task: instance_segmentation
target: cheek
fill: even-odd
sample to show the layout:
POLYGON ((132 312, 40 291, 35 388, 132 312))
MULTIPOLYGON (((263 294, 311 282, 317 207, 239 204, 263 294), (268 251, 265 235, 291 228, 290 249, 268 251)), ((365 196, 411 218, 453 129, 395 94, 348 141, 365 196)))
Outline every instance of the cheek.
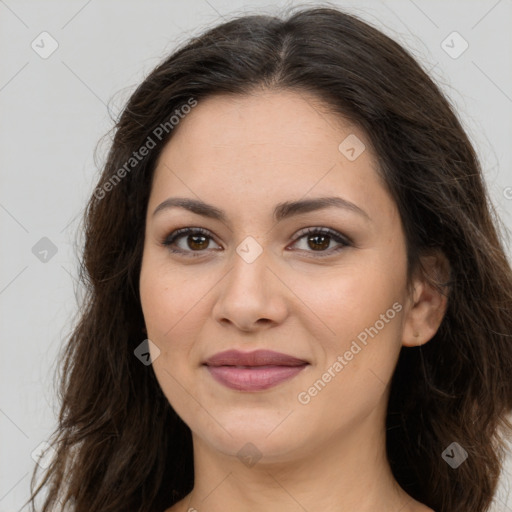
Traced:
MULTIPOLYGON (((377 403, 392 375, 400 351, 405 283, 405 258, 398 249, 393 252, 368 251, 364 257, 360 254, 348 264, 323 280, 322 293, 308 294, 312 301, 307 303, 329 329, 323 329, 323 336, 315 337, 322 354, 320 364, 311 379, 311 385, 318 379, 330 382, 322 392, 323 398, 317 401, 318 406, 337 401, 337 397, 343 396, 347 407, 364 409, 363 402, 370 406, 377 403), (328 370, 337 377, 331 379, 328 370)), ((338 412, 327 410, 325 414, 337 417, 338 412)), ((305 288, 300 293, 307 293, 305 288)))
POLYGON ((169 265, 149 253, 145 255, 142 263, 140 279, 140 297, 148 337, 159 349, 158 357, 153 359, 152 368, 163 392, 170 404, 177 410, 181 412, 190 408, 189 399, 186 389, 191 387, 187 379, 187 365, 190 361, 189 352, 194 333, 186 331, 194 325, 186 322, 192 318, 193 306, 198 298, 191 296, 195 287, 187 286, 181 272, 170 272, 169 265))
POLYGON ((401 334, 403 309, 399 275, 381 271, 382 267, 375 267, 359 271, 355 268, 345 275, 331 281, 330 287, 323 296, 316 295, 316 303, 310 307, 320 312, 325 322, 334 333, 318 338, 318 350, 322 352, 318 366, 307 381, 301 391, 311 397, 311 407, 305 407, 304 413, 311 419, 318 417, 328 425, 355 424, 371 412, 381 406, 401 348, 401 334))
POLYGON ((206 275, 202 278, 190 270, 179 269, 169 264, 169 261, 159 254, 148 254, 147 260, 143 260, 140 281, 140 294, 143 313, 148 337, 159 349, 159 354, 153 365, 155 374, 170 403, 181 410, 181 402, 184 408, 190 398, 178 383, 184 385, 186 389, 194 389, 192 368, 199 364, 200 356, 197 345, 198 334, 212 306, 208 302, 208 292, 214 284, 206 275))
MULTIPOLYGON (((397 259, 382 260, 377 254, 375 258, 369 257, 362 258, 354 257, 354 263, 341 266, 323 275, 318 274, 310 279, 298 278, 294 279, 294 294, 304 298, 304 302, 310 311, 314 313, 319 327, 316 333, 319 339, 330 340, 329 344, 338 348, 339 344, 352 339, 365 329, 375 324, 396 302, 402 303, 405 286, 405 271, 399 262, 395 264, 389 264, 397 259)), ((393 324, 397 324, 393 309, 391 313, 394 319, 386 324, 386 331, 393 324)))
POLYGON ((164 342, 168 337, 172 337, 173 332, 186 316, 196 298, 194 292, 195 288, 187 284, 182 273, 170 270, 169 265, 148 253, 143 260, 140 278, 140 296, 143 313, 149 337, 153 336, 157 341, 164 342))

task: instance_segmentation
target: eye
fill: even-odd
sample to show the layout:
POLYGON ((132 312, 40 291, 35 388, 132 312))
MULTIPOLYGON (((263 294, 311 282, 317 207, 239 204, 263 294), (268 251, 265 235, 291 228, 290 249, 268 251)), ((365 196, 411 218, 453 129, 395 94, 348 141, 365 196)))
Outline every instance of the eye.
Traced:
POLYGON ((213 239, 210 233, 206 230, 202 228, 182 228, 173 232, 161 242, 173 253, 186 253, 193 257, 200 256, 203 251, 208 248, 209 244, 213 239), (185 244, 180 245, 177 241, 181 241, 181 239, 185 239, 185 244))
MULTIPOLYGON (((308 252, 325 253, 318 257, 327 256, 353 245, 350 239, 338 232, 329 228, 311 227, 299 232, 299 236, 293 244, 294 246, 303 239, 305 239, 305 247, 299 248, 299 250, 308 252), (338 247, 330 247, 333 241, 338 244, 338 247)), ((178 253, 193 257, 201 256, 208 248, 213 238, 209 231, 202 228, 191 228, 189 227, 176 230, 169 235, 162 241, 162 245, 166 246, 171 253, 178 253)))
MULTIPOLYGON (((331 229, 327 228, 312 227, 302 231, 299 234, 299 238, 293 243, 295 244, 305 238, 305 248, 299 248, 299 250, 304 250, 308 252, 316 252, 327 253, 324 255, 330 255, 352 245, 351 241, 340 233, 331 229), (333 241, 337 243, 339 246, 334 248, 330 247, 333 241)), ((323 253, 320 257, 324 257, 323 253)))

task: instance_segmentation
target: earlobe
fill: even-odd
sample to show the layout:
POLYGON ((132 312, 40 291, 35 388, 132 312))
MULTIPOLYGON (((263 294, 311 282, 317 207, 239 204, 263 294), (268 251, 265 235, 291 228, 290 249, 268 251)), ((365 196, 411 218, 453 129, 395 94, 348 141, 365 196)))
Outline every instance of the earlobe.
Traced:
POLYGON ((407 311, 402 334, 402 345, 409 347, 418 346, 428 342, 437 332, 446 312, 448 300, 447 295, 447 285, 450 275, 450 268, 446 257, 440 250, 421 259, 421 263, 413 283, 413 291, 407 311))

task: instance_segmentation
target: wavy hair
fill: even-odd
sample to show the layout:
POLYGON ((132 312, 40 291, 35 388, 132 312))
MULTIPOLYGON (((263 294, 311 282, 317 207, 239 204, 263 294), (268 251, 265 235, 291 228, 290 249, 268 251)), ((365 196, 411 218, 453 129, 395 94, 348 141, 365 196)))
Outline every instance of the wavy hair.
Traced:
POLYGON ((192 490, 194 479, 191 432, 167 401, 150 366, 143 365, 133 354, 145 337, 138 285, 145 230, 144 223, 155 163, 173 130, 158 139, 156 129, 189 102, 220 94, 244 95, 260 88, 312 93, 332 112, 350 120, 365 131, 378 157, 379 173, 397 205, 405 231, 409 278, 420 265, 420 257, 428 251, 441 250, 451 268, 450 283, 437 283, 448 297, 447 311, 436 335, 422 347, 402 347, 392 380, 387 417, 387 454, 395 479, 412 497, 439 512, 485 512, 493 500, 506 451, 504 436, 512 431, 508 415, 512 409, 512 274, 504 246, 504 230, 489 197, 478 158, 453 108, 435 83, 410 54, 396 42, 356 16, 329 7, 301 8, 284 16, 244 15, 225 22, 182 44, 144 79, 129 99, 114 128, 114 135, 95 193, 91 195, 84 216, 84 241, 80 264, 80 279, 85 291, 79 314, 60 357, 59 419, 51 443, 56 454, 35 491, 36 466, 32 479, 30 504, 42 489, 48 489, 42 512, 54 510, 57 503, 77 512, 164 511, 192 490), (440 455, 454 441, 467 451, 468 459, 454 471, 440 455), (129 159, 151 138, 155 146, 135 163, 129 159), (127 172, 119 172, 129 162, 135 165, 127 172))

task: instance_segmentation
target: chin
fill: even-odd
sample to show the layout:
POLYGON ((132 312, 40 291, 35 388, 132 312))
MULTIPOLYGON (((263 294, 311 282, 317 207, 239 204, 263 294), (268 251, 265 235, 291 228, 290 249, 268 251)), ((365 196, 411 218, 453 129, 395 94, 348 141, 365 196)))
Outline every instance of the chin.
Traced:
POLYGON ((248 409, 242 410, 238 409, 227 414, 215 416, 222 427, 218 423, 214 429, 210 425, 192 426, 193 433, 201 438, 204 442, 220 452, 230 456, 261 458, 261 462, 277 462, 284 461, 294 453, 300 451, 300 447, 307 444, 307 432, 299 425, 295 425, 289 410, 284 413, 273 413, 267 409, 256 412, 248 409))

